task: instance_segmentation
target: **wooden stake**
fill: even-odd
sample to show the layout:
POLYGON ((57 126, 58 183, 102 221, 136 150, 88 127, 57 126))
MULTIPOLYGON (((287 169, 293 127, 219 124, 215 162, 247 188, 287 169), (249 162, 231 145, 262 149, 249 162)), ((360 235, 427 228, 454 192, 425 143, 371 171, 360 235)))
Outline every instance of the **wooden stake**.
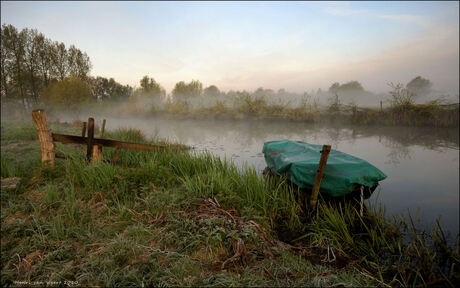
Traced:
POLYGON ((93 149, 94 128, 94 120, 93 118, 89 118, 88 121, 88 128, 87 147, 87 160, 90 161, 92 157, 93 149))
POLYGON ((92 161, 93 163, 100 162, 102 159, 102 146, 94 145, 93 144, 92 157, 92 161))
MULTIPOLYGON (((102 125, 100 138, 102 138, 104 134, 105 129, 106 119, 103 119, 103 121, 102 125)), ((100 158, 99 160, 103 159, 102 158, 102 146, 100 145, 98 146, 99 152, 97 152, 97 156, 95 157, 99 157, 100 158)), ((94 153, 93 151, 93 157, 95 156, 94 153)))
POLYGON ((83 122, 82 133, 82 137, 85 137, 86 131, 86 127, 87 123, 85 122, 83 122))
POLYGON ((103 119, 102 127, 101 132, 100 138, 101 137, 102 138, 104 134, 105 127, 106 121, 106 119, 103 119))
POLYGON ((314 208, 315 209, 320 188, 322 179, 326 165, 329 153, 330 153, 331 147, 330 145, 323 145, 323 148, 321 152, 321 157, 317 172, 315 178, 313 187, 312 194, 310 201, 310 207, 314 208))
POLYGON ((41 149, 42 159, 42 163, 51 167, 54 167, 55 157, 55 147, 52 136, 51 132, 48 125, 45 111, 41 109, 32 111, 32 117, 35 123, 38 134, 41 149))

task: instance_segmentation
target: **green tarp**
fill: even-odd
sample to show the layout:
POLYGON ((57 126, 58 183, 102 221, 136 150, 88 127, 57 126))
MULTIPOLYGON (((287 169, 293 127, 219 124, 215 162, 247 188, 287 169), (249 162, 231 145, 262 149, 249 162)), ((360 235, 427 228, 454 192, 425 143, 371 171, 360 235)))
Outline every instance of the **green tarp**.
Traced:
MULTIPOLYGON (((263 151, 268 167, 274 169, 277 173, 286 175, 289 180, 301 188, 312 189, 316 173, 321 155, 322 145, 311 144, 299 141, 282 140, 278 141, 270 141, 264 143, 263 151)), ((377 182, 382 180, 387 177, 384 173, 366 161, 339 151, 331 149, 326 166, 321 184, 321 193, 324 192, 334 197, 347 195, 360 185, 371 187, 377 182)))

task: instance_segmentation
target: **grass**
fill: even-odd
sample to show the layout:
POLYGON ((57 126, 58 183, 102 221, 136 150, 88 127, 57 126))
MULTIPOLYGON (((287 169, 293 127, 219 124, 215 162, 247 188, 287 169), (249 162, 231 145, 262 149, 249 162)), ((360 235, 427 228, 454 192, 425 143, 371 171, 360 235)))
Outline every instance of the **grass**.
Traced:
POLYGON ((325 123, 334 122, 365 125, 410 126, 451 127, 459 127, 459 104, 445 104, 440 100, 429 101, 423 104, 414 104, 413 95, 406 95, 403 88, 399 87, 392 92, 393 97, 385 108, 369 108, 359 107, 358 103, 342 104, 339 98, 334 100, 326 107, 320 107, 317 100, 312 100, 308 95, 297 104, 280 100, 276 102, 271 101, 264 97, 245 94, 218 100, 210 98, 208 105, 202 103, 193 103, 204 99, 178 100, 168 100, 164 103, 155 105, 150 108, 130 103, 125 103, 119 107, 119 112, 139 116, 158 115, 164 117, 202 119, 225 119, 240 120, 244 119, 277 120, 316 123, 325 123))
MULTIPOLYGON (((2 123, 2 177, 21 177, 21 183, 14 189, 1 190, 1 285, 6 286, 18 281, 75 281, 81 286, 349 286, 429 286, 435 284, 454 286, 459 284, 458 241, 454 248, 446 244, 446 238, 438 226, 422 236, 409 221, 387 220, 376 205, 370 205, 363 218, 350 203, 330 204, 322 202, 316 212, 306 211, 294 190, 279 179, 263 177, 252 166, 239 169, 233 164, 207 153, 198 154, 188 150, 159 152, 122 151, 117 166, 106 162, 87 164, 84 149, 57 144, 57 149, 72 159, 56 161, 56 167, 41 167, 39 144, 29 122, 2 123), (406 233, 415 233, 412 241, 404 241, 406 233)), ((152 142, 138 130, 122 129, 106 132, 107 138, 144 143, 152 142)), ((81 129, 68 124, 52 124, 52 131, 79 135, 81 129)), ((114 149, 104 148, 103 159, 111 159, 114 149)))
POLYGON ((341 94, 331 99, 327 105, 320 106, 319 101, 306 94, 301 98, 288 100, 252 95, 248 93, 240 93, 236 95, 220 98, 206 98, 202 97, 187 99, 159 99, 154 103, 137 102, 134 98, 125 102, 110 105, 106 103, 94 103, 88 106, 81 105, 80 110, 94 115, 102 113, 116 114, 122 116, 150 117, 154 115, 170 118, 197 119, 256 120, 268 120, 316 123, 339 123, 363 125, 406 126, 459 127, 459 103, 449 104, 442 99, 431 100, 423 104, 415 104, 414 95, 401 86, 392 86, 394 90, 390 92, 391 98, 385 101, 384 106, 372 108, 360 106, 360 103, 353 102, 345 105, 341 100, 341 94))

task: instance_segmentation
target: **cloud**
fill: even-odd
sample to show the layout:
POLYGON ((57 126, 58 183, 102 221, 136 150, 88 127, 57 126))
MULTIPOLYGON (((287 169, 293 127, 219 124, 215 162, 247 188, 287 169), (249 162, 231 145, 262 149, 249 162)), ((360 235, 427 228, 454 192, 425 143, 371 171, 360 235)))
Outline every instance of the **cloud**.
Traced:
POLYGON ((353 16, 360 15, 378 18, 381 19, 386 19, 395 21, 408 23, 422 26, 427 27, 430 25, 424 18, 418 15, 408 14, 386 14, 378 12, 374 10, 366 9, 360 9, 349 7, 338 7, 334 8, 326 8, 324 11, 325 13, 338 16, 353 16))

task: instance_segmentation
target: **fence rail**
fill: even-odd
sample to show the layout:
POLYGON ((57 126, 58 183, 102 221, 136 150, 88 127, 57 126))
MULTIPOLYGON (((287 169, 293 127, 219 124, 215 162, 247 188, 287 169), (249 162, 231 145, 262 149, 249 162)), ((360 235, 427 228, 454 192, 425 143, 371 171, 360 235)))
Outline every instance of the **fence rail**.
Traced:
MULTIPOLYGON (((102 147, 111 147, 116 148, 112 161, 117 162, 121 149, 128 149, 142 151, 153 151, 162 152, 168 150, 183 150, 183 148, 179 147, 164 145, 155 145, 136 143, 127 142, 115 140, 98 138, 94 138, 94 118, 89 118, 87 123, 83 121, 82 136, 51 133, 47 122, 46 113, 44 110, 39 109, 32 112, 32 117, 34 120, 38 134, 42 153, 42 161, 45 165, 54 166, 55 158, 65 159, 67 157, 60 153, 55 152, 55 142, 78 144, 87 146, 87 159, 90 161, 102 161, 102 147), (85 138, 86 130, 88 135, 85 138)), ((101 136, 103 136, 105 125, 105 120, 104 118, 101 136)))

